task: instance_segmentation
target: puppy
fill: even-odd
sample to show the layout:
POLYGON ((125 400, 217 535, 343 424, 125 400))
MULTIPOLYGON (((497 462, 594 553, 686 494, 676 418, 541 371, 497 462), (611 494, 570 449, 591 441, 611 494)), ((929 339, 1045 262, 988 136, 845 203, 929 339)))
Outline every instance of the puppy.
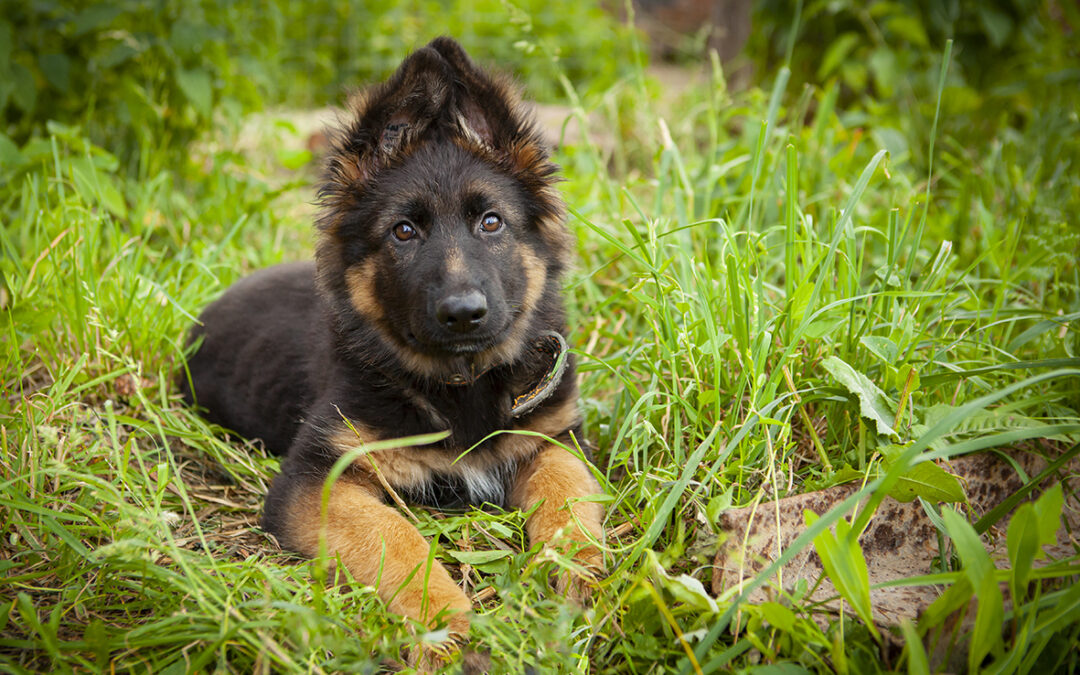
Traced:
POLYGON ((314 557, 322 540, 359 582, 373 586, 391 610, 431 627, 444 618, 455 636, 466 634, 471 602, 437 561, 428 569, 429 544, 389 501, 403 500, 440 508, 485 504, 535 510, 526 523, 530 541, 560 546, 592 570, 601 568, 602 506, 584 499, 601 491, 585 463, 564 448, 580 430, 573 357, 567 354, 560 279, 572 252, 562 201, 555 187, 557 168, 509 82, 480 70, 454 40, 441 37, 409 56, 386 82, 364 91, 351 102, 350 120, 335 134, 323 177, 315 262, 277 265, 239 281, 205 310, 191 336, 199 345, 188 361, 183 393, 211 420, 261 442, 285 458, 266 498, 263 525, 283 546, 314 557), (366 448, 371 443, 443 431, 445 438, 430 445, 366 448), (357 447, 365 448, 351 461, 323 499, 323 488, 336 461, 357 447))

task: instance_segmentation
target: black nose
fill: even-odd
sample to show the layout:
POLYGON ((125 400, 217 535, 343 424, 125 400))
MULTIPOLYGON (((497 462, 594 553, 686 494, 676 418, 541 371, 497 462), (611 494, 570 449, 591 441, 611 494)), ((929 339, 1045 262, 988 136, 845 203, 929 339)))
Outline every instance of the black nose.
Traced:
POLYGON ((436 308, 436 317, 439 323, 449 330, 458 333, 465 333, 473 331, 480 326, 487 312, 487 302, 484 294, 476 290, 472 290, 465 293, 448 296, 440 301, 436 308))

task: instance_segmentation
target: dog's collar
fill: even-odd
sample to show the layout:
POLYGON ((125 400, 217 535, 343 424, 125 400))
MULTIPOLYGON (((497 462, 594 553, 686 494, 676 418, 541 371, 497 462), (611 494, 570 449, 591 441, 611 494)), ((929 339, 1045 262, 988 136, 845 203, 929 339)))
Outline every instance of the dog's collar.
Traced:
POLYGON ((513 417, 520 418, 533 410, 553 393, 560 383, 567 365, 568 346, 560 333, 553 331, 545 331, 533 343, 533 349, 545 365, 542 376, 535 386, 512 400, 511 413, 513 417))
MULTIPOLYGON (((519 418, 531 412, 552 394, 560 383, 567 365, 568 346, 561 334, 554 331, 544 331, 532 342, 529 356, 539 358, 543 367, 543 374, 532 388, 513 398, 510 412, 513 417, 519 418)), ((472 384, 491 368, 489 367, 469 375, 455 374, 445 382, 449 385, 465 385, 472 384)))

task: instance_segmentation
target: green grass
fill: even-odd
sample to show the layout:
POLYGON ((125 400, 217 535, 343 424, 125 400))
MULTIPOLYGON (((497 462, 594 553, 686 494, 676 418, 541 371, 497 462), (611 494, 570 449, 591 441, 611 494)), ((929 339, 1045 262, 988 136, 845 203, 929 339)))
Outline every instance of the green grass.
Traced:
MULTIPOLYGON (((873 508, 852 512, 859 496, 875 505, 916 462, 1037 439, 1062 449, 1080 442, 1080 229, 1080 128, 1073 74, 1044 78, 1044 107, 1021 93, 1027 116, 997 126, 976 145, 958 140, 949 62, 937 59, 932 93, 871 114, 834 80, 806 87, 781 69, 766 88, 730 93, 718 68, 676 105, 640 70, 601 92, 566 94, 580 115, 597 115, 611 143, 578 143, 559 150, 580 260, 565 284, 588 429, 608 496, 608 574, 585 612, 552 595, 547 582, 553 562, 528 549, 521 513, 436 513, 414 508, 418 526, 483 603, 473 629, 474 646, 490 652, 496 671, 633 673, 785 667, 771 672, 925 670, 928 657, 912 638, 935 633, 954 609, 977 597, 974 638, 955 635, 958 663, 999 672, 1078 668, 1080 614, 1075 557, 1029 575, 1040 529, 1058 522, 1051 500, 1022 511, 1007 571, 994 572, 975 541, 988 527, 955 504, 942 508, 942 536, 954 544, 935 581, 950 589, 921 622, 893 631, 827 615, 795 593, 758 607, 739 602, 738 588, 708 598, 717 516, 723 509, 854 480, 866 482, 860 493, 809 527, 790 550, 815 544, 857 579, 837 586, 861 616, 858 558, 845 531, 860 531, 873 508), (932 130, 904 137, 897 129, 932 130)), ((0 185, 2 398, 0 405, 0 669, 13 671, 264 672, 375 670, 416 641, 408 625, 386 612, 372 590, 356 585, 325 587, 316 563, 280 551, 256 526, 260 500, 278 461, 200 420, 173 393, 184 333, 199 310, 237 278, 261 266, 311 255, 310 170, 292 174, 274 153, 208 152, 230 142, 200 144, 190 151, 148 150, 147 171, 133 173, 76 129, 52 124, 49 133, 6 155, 0 185)))

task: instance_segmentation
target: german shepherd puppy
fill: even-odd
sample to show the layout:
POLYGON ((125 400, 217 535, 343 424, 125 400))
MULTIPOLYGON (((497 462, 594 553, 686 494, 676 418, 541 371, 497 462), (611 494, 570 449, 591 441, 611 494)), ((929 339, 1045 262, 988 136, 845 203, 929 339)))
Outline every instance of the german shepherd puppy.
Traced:
POLYGON ((566 354, 560 279, 572 251, 562 201, 554 186, 557 171, 540 136, 509 83, 478 68, 455 41, 441 37, 407 57, 389 80, 362 93, 351 102, 351 118, 333 138, 322 181, 316 262, 275 266, 239 281, 204 311, 191 339, 202 341, 187 363, 189 378, 182 386, 187 401, 205 408, 207 417, 286 456, 267 496, 262 525, 285 547, 315 556, 321 536, 359 582, 375 586, 391 610, 431 626, 445 618, 456 637, 466 633, 471 602, 438 562, 428 571, 429 544, 387 500, 391 497, 437 507, 490 504, 535 510, 526 523, 529 539, 571 549, 586 567, 600 569, 603 508, 585 498, 600 491, 586 464, 559 445, 529 432, 569 445, 580 429, 573 359, 566 354), (447 431, 445 439, 432 445, 363 451, 332 486, 324 511, 324 481, 341 455, 375 441, 447 431))

